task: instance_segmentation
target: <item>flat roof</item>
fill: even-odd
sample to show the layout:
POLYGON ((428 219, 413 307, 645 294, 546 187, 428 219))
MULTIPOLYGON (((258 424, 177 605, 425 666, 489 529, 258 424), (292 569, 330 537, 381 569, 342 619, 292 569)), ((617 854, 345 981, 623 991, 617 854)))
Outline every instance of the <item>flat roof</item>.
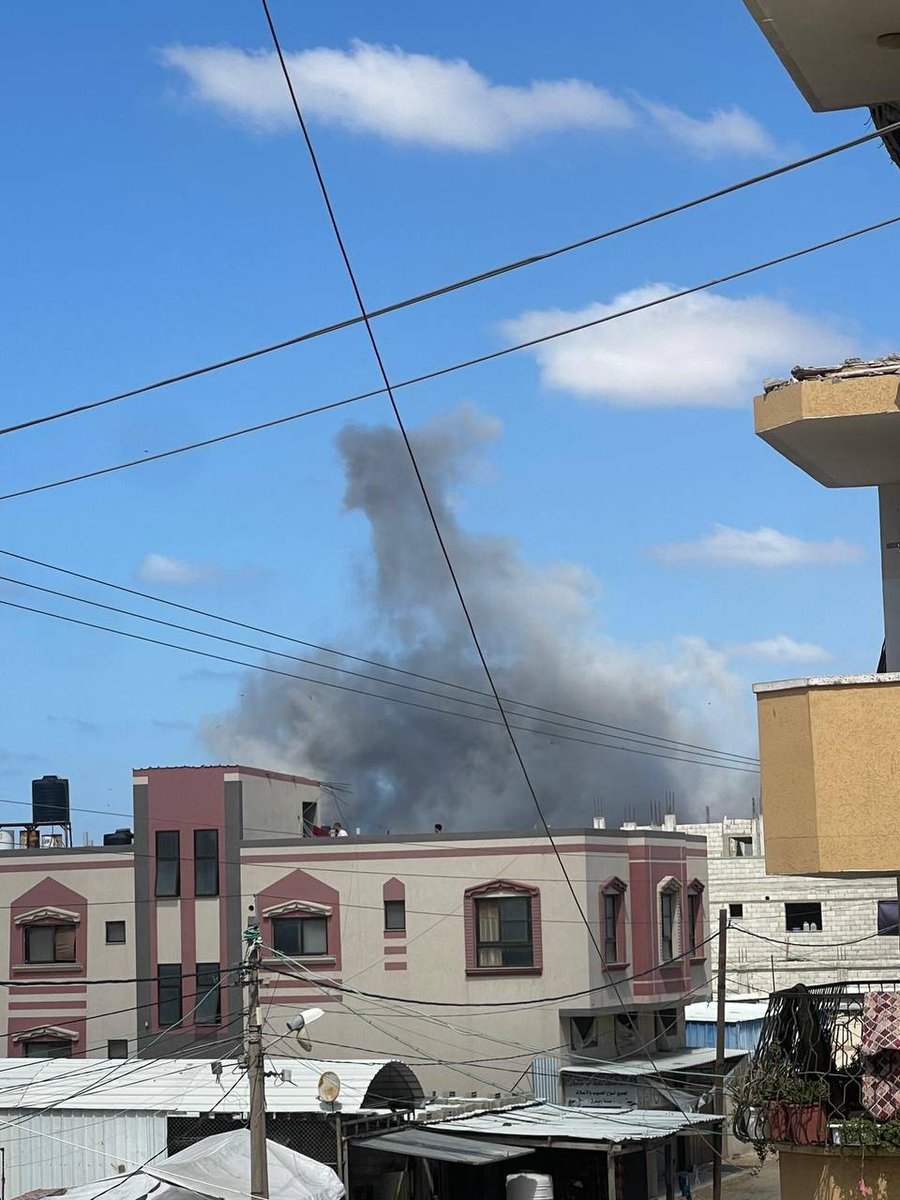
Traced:
MULTIPOLYGON (((495 830, 436 833, 432 832, 372 835, 354 835, 349 829, 347 838, 285 836, 279 837, 242 839, 242 848, 247 850, 297 846, 324 846, 336 849, 350 841, 356 844, 410 843, 447 844, 476 840, 521 840, 530 839, 547 841, 547 834, 542 830, 495 830)), ((659 829, 596 829, 591 826, 550 830, 554 838, 587 838, 598 841, 614 839, 629 842, 658 840, 695 843, 704 846, 707 839, 703 836, 659 829)))
POLYGON ((203 771, 212 770, 237 773, 244 775, 253 776, 319 787, 324 786, 324 782, 297 775, 268 770, 263 768, 251 767, 234 764, 170 764, 132 769, 132 776, 141 776, 149 772, 178 771, 203 771))
POLYGON ((753 684, 753 690, 757 695, 772 692, 790 690, 847 686, 858 686, 900 683, 900 673, 873 673, 858 675, 816 676, 759 683, 753 684))

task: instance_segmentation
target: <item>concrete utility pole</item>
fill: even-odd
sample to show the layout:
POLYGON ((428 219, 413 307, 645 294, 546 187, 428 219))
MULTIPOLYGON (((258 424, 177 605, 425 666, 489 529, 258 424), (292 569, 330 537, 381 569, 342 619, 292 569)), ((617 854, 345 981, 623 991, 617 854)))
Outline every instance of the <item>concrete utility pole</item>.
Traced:
POLYGON ((269 1200, 266 1126, 265 1089, 265 1065, 262 1040, 262 1022, 259 999, 259 970, 260 940, 258 928, 252 917, 245 935, 249 948, 246 973, 248 996, 247 1039, 247 1060, 250 1094, 250 1107, 249 1120, 251 1159, 251 1194, 254 1200, 269 1200))
MULTIPOLYGON (((719 1117, 724 1117, 725 1023, 725 1006, 728 912, 724 907, 719 910, 718 939, 718 962, 716 1044, 714 1110, 719 1117)), ((715 1136, 716 1151, 713 1163, 713 1200, 721 1200, 722 1190, 722 1161, 725 1142, 724 1125, 715 1136)))

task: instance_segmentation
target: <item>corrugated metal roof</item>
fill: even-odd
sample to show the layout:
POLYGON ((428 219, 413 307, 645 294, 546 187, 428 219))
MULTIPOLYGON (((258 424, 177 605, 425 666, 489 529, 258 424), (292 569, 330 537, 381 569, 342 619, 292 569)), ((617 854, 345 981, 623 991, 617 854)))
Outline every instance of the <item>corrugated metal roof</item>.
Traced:
POLYGON ((660 1138, 701 1125, 713 1124, 717 1118, 706 1115, 690 1114, 661 1110, 574 1108, 538 1104, 515 1109, 447 1119, 437 1123, 441 1128, 490 1137, 505 1137, 538 1140, 543 1144, 550 1140, 573 1140, 616 1144, 629 1141, 660 1138))
MULTIPOLYGON (((695 1070, 704 1064, 715 1063, 715 1053, 706 1048, 691 1048, 675 1054, 661 1054, 655 1055, 652 1062, 645 1057, 618 1060, 595 1065, 580 1064, 563 1066, 560 1073, 599 1074, 621 1076, 643 1076, 695 1070)), ((725 1049, 726 1062, 742 1056, 746 1051, 741 1050, 725 1049)))
MULTIPOLYGON (((0 1110, 52 1108, 81 1110, 154 1111, 174 1114, 247 1112, 249 1108, 249 1084, 235 1060, 224 1060, 221 1082, 211 1073, 211 1059, 172 1059, 124 1060, 114 1063, 104 1059, 0 1059, 0 1110)), ((270 1082, 266 1090, 267 1109, 274 1112, 331 1112, 331 1105, 322 1105, 317 1096, 318 1079, 326 1071, 337 1072, 342 1084, 336 1112, 357 1113, 376 1078, 385 1068, 392 1067, 412 1081, 418 1100, 423 1096, 417 1078, 405 1064, 390 1059, 325 1061, 297 1057, 266 1059, 274 1070, 290 1069, 292 1081, 276 1085, 270 1082)))
MULTIPOLYGON (((725 1001, 725 1024, 736 1024, 741 1022, 762 1020, 768 1008, 768 998, 757 1001, 725 1001)), ((717 1019, 717 1002, 699 1002, 685 1006, 685 1022, 715 1023, 717 1019)))
POLYGON ((522 1157, 533 1153, 531 1148, 506 1145, 468 1138, 430 1128, 410 1128, 369 1138, 354 1140, 354 1145, 373 1150, 476 1166, 522 1157))

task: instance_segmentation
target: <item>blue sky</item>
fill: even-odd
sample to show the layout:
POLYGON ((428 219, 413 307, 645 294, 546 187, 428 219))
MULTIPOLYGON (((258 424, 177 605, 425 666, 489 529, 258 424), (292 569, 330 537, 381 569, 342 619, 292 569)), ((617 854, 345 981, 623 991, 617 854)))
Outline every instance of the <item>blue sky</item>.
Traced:
MULTIPOLYGON (((558 343, 547 358, 517 355, 401 394, 403 409, 415 429, 467 403, 502 424, 452 493, 460 523, 472 533, 510 538, 535 571, 571 562, 592 576, 585 631, 665 672, 691 638, 712 658, 689 720, 719 746, 754 752, 751 680, 872 669, 881 641, 874 493, 823 490, 753 437, 749 399, 764 375, 786 373, 798 358, 892 350, 894 232, 889 230, 717 290, 696 307, 664 305, 656 323, 613 322, 598 342, 558 343), (723 701, 718 674, 741 699, 723 701)), ((603 228, 866 131, 867 113, 811 114, 741 4, 610 6, 515 5, 275 7, 274 11, 369 307, 603 228)), ((252 5, 96 3, 89 16, 64 6, 7 13, 5 245, 3 423, 88 400, 352 314, 353 301, 297 131, 284 119, 271 62, 262 13, 252 5)), ((162 463, 4 503, 1 546, 301 636, 368 652, 378 624, 368 605, 371 558, 366 519, 343 508, 344 480, 334 438, 348 421, 383 425, 390 415, 381 399, 162 463)), ((378 322, 388 370, 401 378, 482 352, 593 306, 610 306, 649 286, 685 287, 895 213, 898 174, 879 146, 870 145, 743 194, 378 322)), ((131 766, 201 761, 241 745, 242 675, 171 652, 3 610, 6 668, 0 798, 25 800, 33 773, 68 774, 75 805, 127 812, 131 766)), ((378 386, 365 336, 354 329, 291 351, 0 441, 4 492, 133 457, 378 386)), ((306 761, 302 747, 273 746, 273 765, 340 773, 306 761)), ((6 573, 59 587, 46 573, 12 566, 6 573)), ((89 616, 60 600, 43 606, 89 616)))

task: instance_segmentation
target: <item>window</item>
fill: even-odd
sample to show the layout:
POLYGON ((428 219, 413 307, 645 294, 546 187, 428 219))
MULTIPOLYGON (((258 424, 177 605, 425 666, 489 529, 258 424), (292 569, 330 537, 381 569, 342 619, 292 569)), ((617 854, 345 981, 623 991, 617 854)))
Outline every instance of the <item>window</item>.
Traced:
POLYGON ((180 893, 180 835, 177 831, 156 831, 156 880, 155 893, 157 897, 178 897, 180 893))
POLYGON ((679 1045, 678 1024, 678 1012, 674 1009, 657 1010, 654 1016, 655 1020, 656 1048, 661 1051, 675 1050, 679 1045))
POLYGON ((25 963, 75 963, 75 950, 76 928, 74 924, 57 924, 55 925, 33 925, 25 928, 25 963))
POLYGON ((182 969, 181 964, 159 964, 158 971, 158 1023, 160 1027, 169 1027, 177 1024, 182 1018, 182 969))
POLYGON ((877 934, 882 935, 889 935, 898 936, 898 903, 895 899, 887 901, 878 901, 877 910, 877 934))
POLYGON ((72 1043, 68 1041, 46 1039, 48 1040, 32 1040, 24 1043, 24 1051, 25 1057, 34 1058, 72 1058, 72 1043))
POLYGON ((752 836, 730 837, 731 857, 753 857, 753 840, 752 836))
POLYGON ((598 1034, 596 1017, 574 1017, 570 1019, 570 1047, 572 1051, 577 1052, 586 1049, 593 1049, 598 1048, 598 1034))
POLYGON ((323 916, 307 916, 303 917, 281 917, 273 920, 273 948, 280 953, 291 956, 321 956, 327 954, 327 918, 323 916))
POLYGON ((697 951, 698 942, 703 940, 698 934, 702 909, 702 894, 697 891, 688 891, 688 948, 692 953, 697 951))
POLYGON ((107 1057, 110 1059, 126 1059, 128 1056, 128 1043, 127 1039, 109 1039, 107 1045, 107 1057))
POLYGON ((194 831, 195 896, 217 896, 219 892, 218 829, 199 829, 194 831))
POLYGON ((194 1016, 195 1023, 199 1025, 212 1025, 221 1023, 220 963, 197 963, 196 1009, 194 1016))
POLYGON ((475 902, 476 948, 476 963, 478 967, 532 967, 534 962, 531 909, 531 898, 527 895, 478 898, 475 902))
POLYGON ((108 921, 106 924, 106 944, 124 944, 126 941, 126 928, 125 921, 108 921))
POLYGON ((618 963, 620 960, 618 939, 619 911, 622 899, 621 894, 617 892, 607 891, 603 895, 604 937, 604 962, 609 963, 618 963))
POLYGON ((660 892, 659 900, 660 906, 660 948, 661 962, 665 963, 675 958, 675 943, 674 938, 677 897, 675 892, 670 890, 660 892))
POLYGON ((730 903, 728 906, 729 917, 738 919, 743 918, 744 913, 743 910, 743 903, 730 903))
POLYGON ((785 903, 785 928, 787 932, 821 931, 823 927, 821 902, 795 902, 793 903, 785 903))
POLYGON ((384 929, 404 931, 406 926, 405 900, 384 900, 384 929))
POLYGON ((640 1044, 638 1016, 633 1012, 620 1012, 615 1014, 615 1023, 614 1030, 616 1050, 619 1055, 626 1055, 637 1050, 640 1044))

